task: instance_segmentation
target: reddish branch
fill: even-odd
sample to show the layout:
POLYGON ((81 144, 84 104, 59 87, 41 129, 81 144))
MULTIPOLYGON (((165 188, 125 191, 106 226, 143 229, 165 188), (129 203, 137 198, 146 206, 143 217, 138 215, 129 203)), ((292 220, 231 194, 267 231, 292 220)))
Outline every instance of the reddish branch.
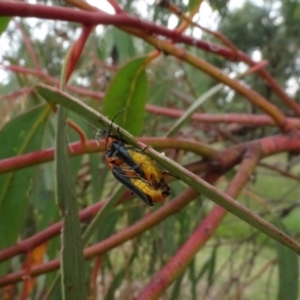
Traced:
MULTIPOLYGON (((195 113, 191 116, 191 120, 206 123, 216 124, 217 123, 235 123, 247 125, 260 126, 274 126, 276 125, 274 121, 271 117, 265 115, 241 114, 234 113, 224 114, 195 113)), ((146 107, 147 111, 159 115, 166 116, 174 118, 178 118, 185 114, 183 110, 161 107, 148 104, 146 107)), ((297 118, 286 118, 287 122, 293 127, 300 128, 300 120, 297 118)))
MULTIPOLYGON (((3 159, 0 162, 0 173, 4 173, 17 170, 28 167, 51 161, 54 159, 54 148, 50 148, 43 150, 37 151, 25 154, 14 157, 3 159)), ((99 144, 95 141, 88 141, 85 146, 80 142, 70 143, 70 156, 81 155, 85 153, 91 153, 100 151, 104 149, 104 143, 102 140, 99 144), (86 150, 89 149, 89 151, 86 150)))
MULTIPOLYGON (((191 151, 202 156, 207 159, 218 161, 218 166, 223 166, 227 165, 230 157, 235 157, 236 153, 240 153, 246 149, 249 145, 259 142, 261 145, 262 156, 264 157, 286 151, 298 150, 300 147, 300 142, 297 134, 293 135, 290 135, 281 135, 269 137, 237 145, 225 150, 226 154, 225 156, 223 151, 218 154, 214 149, 202 143, 189 140, 172 138, 149 138, 143 137, 138 140, 142 142, 157 148, 170 148, 191 151), (222 164, 220 160, 226 160, 222 162, 222 164)), ((32 166, 51 161, 54 159, 54 151, 53 147, 48 149, 38 151, 0 160, 0 174, 21 169, 27 167, 32 166)), ((92 141, 88 141, 85 146, 78 142, 70 143, 70 155, 73 156, 103 151, 105 144, 103 140, 99 142, 94 140, 92 141)))
POLYGON ((69 55, 67 55, 68 59, 65 60, 65 63, 67 63, 66 82, 67 83, 71 75, 74 70, 77 63, 80 57, 85 44, 89 36, 93 29, 93 26, 88 26, 84 25, 82 29, 81 34, 79 38, 71 47, 68 52, 69 55))
POLYGON ((31 44, 31 41, 25 32, 21 25, 18 21, 15 21, 16 26, 20 31, 22 35, 25 46, 29 54, 34 65, 36 70, 39 71, 41 70, 41 68, 38 60, 33 48, 31 44))
MULTIPOLYGON (((217 151, 203 143, 197 142, 190 140, 185 139, 169 138, 151 138, 143 137, 138 139, 142 142, 157 148, 171 149, 179 149, 193 152, 206 158, 211 159, 217 155, 217 151)), ((51 161, 54 159, 54 148, 49 148, 49 149, 37 151, 13 157, 0 160, 0 174, 12 171, 19 170, 26 167, 32 166, 51 161)), ((89 153, 93 153, 103 151, 105 146, 105 141, 103 140, 99 141, 93 140, 91 141, 87 141, 85 145, 80 142, 74 142, 69 145, 69 150, 70 156, 75 156, 84 154, 89 153)))
POLYGON ((285 177, 292 179, 296 181, 300 182, 300 177, 293 174, 292 173, 282 169, 275 166, 274 166, 267 164, 263 163, 259 163, 259 166, 263 167, 276 172, 284 176, 285 177))
MULTIPOLYGON (((4 65, 0 63, 0 67, 6 70, 9 70, 14 72, 19 73, 36 76, 40 79, 42 79, 46 82, 50 83, 53 85, 58 87, 60 83, 59 80, 51 76, 45 72, 35 70, 20 66, 12 65, 4 65)), ((90 91, 84 88, 73 86, 68 85, 67 84, 66 89, 76 93, 80 95, 83 95, 88 97, 92 97, 96 99, 102 100, 104 96, 104 93, 100 92, 98 92, 90 91)))
POLYGON ((27 88, 23 88, 13 92, 5 94, 3 94, 0 96, 0 100, 5 99, 13 100, 21 96, 27 95, 31 93, 33 90, 33 88, 29 88, 25 87, 27 88))

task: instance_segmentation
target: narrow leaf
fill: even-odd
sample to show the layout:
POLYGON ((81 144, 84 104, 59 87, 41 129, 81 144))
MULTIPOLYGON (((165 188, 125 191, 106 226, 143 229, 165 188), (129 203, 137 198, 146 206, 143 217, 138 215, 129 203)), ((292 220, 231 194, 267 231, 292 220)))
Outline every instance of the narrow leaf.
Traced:
POLYGON ((188 9, 190 13, 191 12, 198 6, 200 5, 198 4, 202 2, 199 0, 190 0, 188 5, 188 9))
POLYGON ((78 210, 74 193, 74 186, 72 180, 72 175, 69 168, 68 144, 67 140, 65 123, 66 115, 65 108, 60 107, 58 111, 56 154, 56 171, 57 201, 63 221, 62 240, 62 252, 61 250, 62 262, 61 268, 62 276, 62 283, 63 299, 78 300, 86 299, 86 289, 84 279, 84 266, 83 249, 78 214, 78 210))
POLYGON ((0 37, 1 35, 6 29, 11 19, 10 17, 0 17, 0 37))
MULTIPOLYGON (((279 278, 278 282, 279 282, 277 298, 279 300, 283 299, 296 300, 298 299, 298 291, 299 279, 298 281, 299 273, 299 263, 297 254, 280 244, 276 243, 278 262, 279 278)), ((287 233, 287 229, 284 225, 280 220, 276 220, 275 224, 283 231, 287 233)))
POLYGON ((115 50, 117 53, 117 58, 120 62, 121 63, 135 56, 135 48, 133 42, 133 36, 115 27, 113 29, 112 27, 112 32, 110 33, 112 37, 114 42, 115 50))
POLYGON ((181 299, 181 295, 180 292, 182 289, 182 283, 185 273, 183 272, 177 279, 174 284, 174 289, 173 287, 172 293, 170 297, 170 299, 177 300, 177 299, 181 299))

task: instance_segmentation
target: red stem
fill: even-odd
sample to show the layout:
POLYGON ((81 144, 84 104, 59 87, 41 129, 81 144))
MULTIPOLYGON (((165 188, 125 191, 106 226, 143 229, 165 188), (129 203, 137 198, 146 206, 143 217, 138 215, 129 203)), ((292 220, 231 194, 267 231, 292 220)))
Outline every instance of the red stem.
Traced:
MULTIPOLYGON (((53 77, 42 71, 39 71, 20 66, 12 65, 4 65, 0 63, 0 67, 1 67, 6 70, 10 70, 14 72, 30 75, 36 76, 52 84, 57 87, 58 87, 60 83, 59 80, 53 77)), ((67 85, 65 89, 72 91, 81 95, 85 95, 86 96, 91 97, 102 100, 105 94, 101 92, 97 92, 89 91, 87 89, 79 87, 67 85)))
POLYGON ((31 87, 29 88, 22 88, 13 92, 5 94, 3 94, 0 96, 0 100, 3 99, 7 99, 14 100, 18 97, 24 94, 25 95, 26 95, 30 94, 33 90, 33 88, 31 87))
MULTIPOLYGON (((222 156, 226 160, 230 153, 234 153, 235 149, 242 147, 242 149, 246 149, 248 145, 259 142, 261 145, 261 149, 264 157, 285 151, 299 150, 300 146, 300 140, 298 135, 279 135, 260 139, 244 143, 237 146, 233 146, 232 151, 231 148, 227 149, 227 153, 226 157, 222 156)), ((52 161, 54 157, 54 148, 49 148, 49 149, 37 151, 17 156, 17 157, 8 158, 0 160, 0 174, 6 172, 13 171, 47 162, 52 161)), ((181 149, 189 150, 193 149, 193 151, 197 153, 197 147, 200 143, 172 138, 148 138, 144 137, 139 139, 139 141, 156 147, 160 147, 170 148, 171 144, 174 148, 176 144, 182 143, 181 149)), ((102 139, 100 142, 94 141, 87 141, 86 145, 84 145, 80 142, 75 142, 70 144, 70 155, 75 156, 87 153, 99 152, 104 150, 105 143, 102 139)), ((209 157, 209 151, 206 156, 209 157)), ((215 153, 211 156, 214 157, 215 153)), ((203 155, 206 152, 202 152, 203 155)))
MULTIPOLYGON (((213 158, 217 153, 217 151, 203 143, 185 139, 169 138, 152 138, 142 137, 138 140, 154 147, 167 149, 171 148, 175 148, 190 151, 200 155, 207 158, 213 158)), ((32 166, 51 161, 54 159, 54 148, 49 148, 49 149, 37 151, 20 155, 13 157, 0 160, 0 174, 21 169, 27 167, 32 166)), ((75 156, 83 154, 104 151, 105 145, 105 141, 103 140, 98 141, 94 140, 90 140, 83 144, 80 142, 69 143, 69 147, 70 151, 69 152, 70 156, 75 156)))
MULTIPOLYGON (((66 62, 68 63, 66 75, 66 81, 67 83, 72 73, 75 68, 78 61, 82 53, 82 51, 87 40, 94 27, 93 26, 89 26, 83 25, 83 26, 80 37, 79 38, 72 46, 69 51, 70 51, 70 59, 66 62)), ((65 56, 68 57, 68 56, 69 55, 65 56)))
MULTIPOLYGON (((191 120, 200 122, 205 123, 236 123, 248 125, 259 126, 274 126, 276 125, 273 119, 266 115, 238 114, 236 113, 222 114, 195 113, 191 116, 191 120)), ((178 118, 185 114, 183 110, 161 107, 148 104, 146 107, 148 112, 155 113, 153 114, 159 115, 166 116, 174 118, 178 118)), ((291 127, 292 126, 296 128, 300 128, 300 120, 297 118, 285 118, 291 127)))
POLYGON ((23 37, 23 40, 26 48, 31 58, 36 70, 39 71, 41 71, 41 68, 36 55, 33 48, 31 44, 31 41, 26 34, 20 23, 16 20, 14 20, 17 28, 20 30, 23 37))

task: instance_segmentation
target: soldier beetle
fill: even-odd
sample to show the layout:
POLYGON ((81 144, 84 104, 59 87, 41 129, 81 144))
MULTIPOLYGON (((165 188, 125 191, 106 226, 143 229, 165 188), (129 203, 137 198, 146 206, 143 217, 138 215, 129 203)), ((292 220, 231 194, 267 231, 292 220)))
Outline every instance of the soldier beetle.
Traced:
POLYGON ((143 152, 143 150, 137 149, 126 144, 120 133, 120 136, 110 134, 114 120, 123 110, 122 110, 112 120, 110 128, 105 133, 106 138, 105 147, 105 156, 107 165, 111 170, 115 178, 127 187, 132 192, 147 204, 151 206, 155 203, 160 202, 170 195, 170 188, 164 179, 163 174, 154 161, 143 152))

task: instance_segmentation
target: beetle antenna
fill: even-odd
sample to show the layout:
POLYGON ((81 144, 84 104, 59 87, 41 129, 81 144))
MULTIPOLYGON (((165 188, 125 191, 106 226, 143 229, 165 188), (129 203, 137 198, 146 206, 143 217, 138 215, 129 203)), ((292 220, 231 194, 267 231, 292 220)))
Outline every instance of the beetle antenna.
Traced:
POLYGON ((126 108, 125 106, 124 108, 119 111, 113 118, 111 122, 110 127, 107 133, 105 147, 106 150, 108 139, 109 138, 112 128, 112 126, 115 120, 126 108))
POLYGON ((108 133, 109 135, 112 129, 112 126, 115 120, 126 108, 125 106, 124 108, 119 111, 113 118, 111 122, 110 127, 108 133))

